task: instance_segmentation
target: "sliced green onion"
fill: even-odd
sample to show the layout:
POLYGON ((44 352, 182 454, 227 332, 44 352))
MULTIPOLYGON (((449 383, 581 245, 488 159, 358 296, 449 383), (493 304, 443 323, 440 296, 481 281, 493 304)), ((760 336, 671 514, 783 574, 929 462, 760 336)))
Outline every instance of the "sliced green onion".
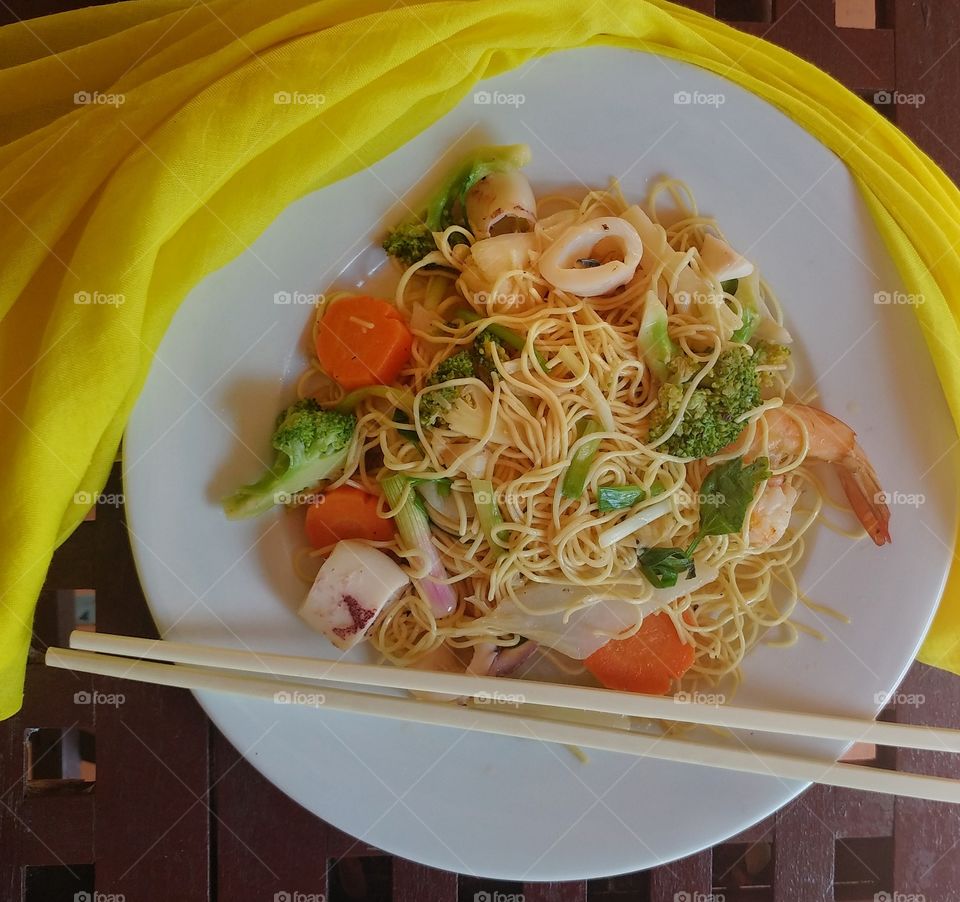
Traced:
MULTIPOLYGON (((425 509, 423 502, 411 486, 403 505, 395 514, 394 519, 401 540, 406 547, 423 557, 428 566, 428 574, 417 581, 424 598, 430 606, 435 617, 448 616, 457 606, 457 593, 447 581, 448 575, 432 539, 430 521, 425 509)), ((403 474, 395 474, 382 480, 381 484, 386 498, 391 508, 397 508, 411 480, 403 474)))
POLYGON ((623 520, 604 529, 598 536, 598 543, 603 549, 619 543, 643 527, 672 511, 673 507, 672 500, 668 498, 661 501, 651 504, 628 516, 623 520))
POLYGON ((679 349, 669 336, 667 311, 655 292, 648 290, 645 299, 641 323, 637 338, 639 351, 643 360, 657 379, 662 382, 667 381, 668 375, 667 365, 679 349))
POLYGON ((615 485, 598 488, 598 511, 605 512, 629 508, 647 497, 647 492, 641 485, 615 485))
POLYGON ((485 479, 470 479, 475 504, 482 529, 488 545, 495 556, 499 556, 506 548, 496 534, 503 521, 495 497, 492 482, 485 479))
MULTIPOLYGON (((573 456, 564 476, 561 488, 561 492, 564 498, 576 499, 582 496, 592 463, 599 449, 600 438, 583 443, 573 456)), ((584 418, 577 423, 578 439, 588 435, 603 431, 601 424, 592 418, 584 418)))

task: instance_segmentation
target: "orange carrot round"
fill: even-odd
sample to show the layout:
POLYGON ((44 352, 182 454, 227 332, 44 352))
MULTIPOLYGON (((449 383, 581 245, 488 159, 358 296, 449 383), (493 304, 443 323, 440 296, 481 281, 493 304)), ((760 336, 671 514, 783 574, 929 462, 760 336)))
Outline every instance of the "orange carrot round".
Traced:
POLYGON ((695 656, 694 647, 681 640, 670 617, 662 612, 645 617, 639 631, 631 637, 621 640, 612 640, 584 660, 585 667, 607 688, 663 696, 671 687, 673 680, 682 676, 692 666, 695 656))
POLYGON ((370 385, 394 383, 402 369, 409 363, 413 337, 401 313, 390 302, 367 296, 350 296, 333 302, 320 319, 316 332, 316 352, 323 370, 348 391, 370 385))
POLYGON ((306 530, 309 542, 313 547, 321 548, 345 539, 365 539, 373 541, 388 541, 394 536, 394 526, 392 521, 380 517, 377 512, 378 506, 377 496, 351 486, 341 486, 323 494, 320 498, 309 506, 306 517, 306 530))

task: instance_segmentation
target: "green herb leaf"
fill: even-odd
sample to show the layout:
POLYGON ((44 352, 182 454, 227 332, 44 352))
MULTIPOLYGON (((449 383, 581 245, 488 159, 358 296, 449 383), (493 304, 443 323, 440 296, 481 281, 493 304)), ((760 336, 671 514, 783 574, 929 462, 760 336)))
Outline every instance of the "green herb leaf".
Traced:
POLYGON ((757 485, 770 476, 768 459, 764 457, 758 458, 746 466, 742 464, 743 456, 724 462, 714 467, 703 481, 700 496, 700 527, 695 544, 701 537, 723 535, 739 532, 742 527, 746 510, 753 498, 757 485))
POLYGON ((678 548, 648 548, 637 557, 640 569, 655 588, 675 587, 680 573, 686 572, 688 577, 695 575, 693 552, 703 537, 739 532, 742 527, 746 510, 753 498, 757 485, 770 476, 768 458, 758 458, 748 465, 742 466, 742 456, 722 463, 712 469, 703 482, 700 495, 700 529, 686 550, 678 548))
POLYGON ((680 573, 691 571, 694 566, 693 558, 681 549, 677 548, 647 548, 638 557, 638 563, 643 574, 655 588, 668 588, 676 585, 680 573))
POLYGON ((732 295, 736 293, 738 286, 739 280, 735 278, 721 282, 721 287, 724 292, 732 295))

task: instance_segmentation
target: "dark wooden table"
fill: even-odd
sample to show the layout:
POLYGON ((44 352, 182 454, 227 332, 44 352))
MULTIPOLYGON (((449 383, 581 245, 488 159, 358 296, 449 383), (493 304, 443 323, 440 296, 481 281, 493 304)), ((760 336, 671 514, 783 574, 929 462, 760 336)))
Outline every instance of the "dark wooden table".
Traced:
MULTIPOLYGON (((155 636, 134 569, 125 528, 118 466, 92 518, 56 554, 38 608, 25 702, 21 713, 0 726, 0 902, 83 900, 126 902, 304 902, 357 900, 508 902, 512 893, 530 902, 705 902, 826 901, 937 902, 960 900, 960 808, 843 790, 813 788, 774 816, 713 849, 649 871, 593 881, 558 884, 510 884, 440 872, 388 855, 332 828, 298 806, 263 779, 213 727, 188 692, 49 671, 40 663, 43 648, 63 644, 78 623, 110 632, 155 636)), ((960 4, 952 0, 847 0, 814 0, 687 0, 686 5, 734 22, 738 27, 780 43, 829 71, 896 122, 953 176, 960 179, 960 4), (922 104, 897 103, 897 94, 923 96, 922 104), (873 27, 837 27, 852 17, 873 27)), ((960 728, 960 679, 916 664, 901 689, 902 703, 884 714, 892 719, 960 728)), ((960 765, 940 753, 880 751, 878 766, 960 777, 960 765)), ((69 0, 0 0, 0 21, 11 21, 80 5, 69 0)))

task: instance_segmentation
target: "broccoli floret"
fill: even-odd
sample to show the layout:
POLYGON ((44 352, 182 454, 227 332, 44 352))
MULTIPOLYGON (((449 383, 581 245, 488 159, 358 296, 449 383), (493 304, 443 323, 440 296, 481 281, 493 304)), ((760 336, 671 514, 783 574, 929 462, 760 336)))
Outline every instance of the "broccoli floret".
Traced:
MULTIPOLYGON (((781 366, 786 363, 792 353, 788 346, 765 341, 760 341, 756 347, 753 358, 755 366, 781 366)), ((758 374, 761 388, 771 387, 774 383, 775 371, 766 370, 758 374)))
MULTIPOLYGON (((757 362, 746 348, 735 347, 721 353, 714 368, 707 374, 694 392, 676 430, 663 446, 666 453, 685 458, 703 458, 717 453, 737 438, 745 427, 736 419, 761 403, 759 378, 756 370, 757 362)), ((676 362, 672 361, 670 367, 672 381, 662 384, 658 394, 658 404, 651 416, 649 438, 654 441, 664 433, 679 410, 685 392, 684 383, 689 381, 698 370, 693 370, 679 358, 676 362)))
POLYGON ((396 258, 406 267, 410 266, 422 259, 428 254, 438 249, 430 227, 422 222, 412 221, 404 221, 389 232, 382 244, 383 249, 390 255, 396 258))
POLYGON ((483 329, 476 338, 473 345, 473 355, 476 374, 488 387, 492 387, 493 382, 498 376, 494 358, 491 348, 492 344, 496 346, 496 353, 500 361, 511 358, 511 353, 502 340, 488 329, 483 329))
MULTIPOLYGON (((422 395, 419 407, 421 424, 425 427, 433 426, 444 421, 444 416, 460 396, 462 392, 462 386, 445 386, 422 395)), ((469 351, 463 350, 447 358, 438 365, 427 381, 427 385, 441 385, 451 380, 472 377, 476 374, 473 357, 469 351)))
POLYGON ((259 515, 289 496, 312 486, 343 468, 356 425, 356 418, 353 414, 323 409, 312 399, 308 398, 296 402, 278 416, 271 442, 277 453, 273 465, 260 480, 240 488, 222 502, 227 516, 236 519, 259 515))
POLYGON ((408 267, 438 248, 432 234, 443 231, 451 225, 467 226, 465 210, 466 195, 476 183, 491 173, 516 169, 526 165, 531 156, 528 145, 515 145, 482 147, 471 153, 451 173, 430 200, 425 209, 401 222, 388 233, 382 245, 385 251, 408 267))

